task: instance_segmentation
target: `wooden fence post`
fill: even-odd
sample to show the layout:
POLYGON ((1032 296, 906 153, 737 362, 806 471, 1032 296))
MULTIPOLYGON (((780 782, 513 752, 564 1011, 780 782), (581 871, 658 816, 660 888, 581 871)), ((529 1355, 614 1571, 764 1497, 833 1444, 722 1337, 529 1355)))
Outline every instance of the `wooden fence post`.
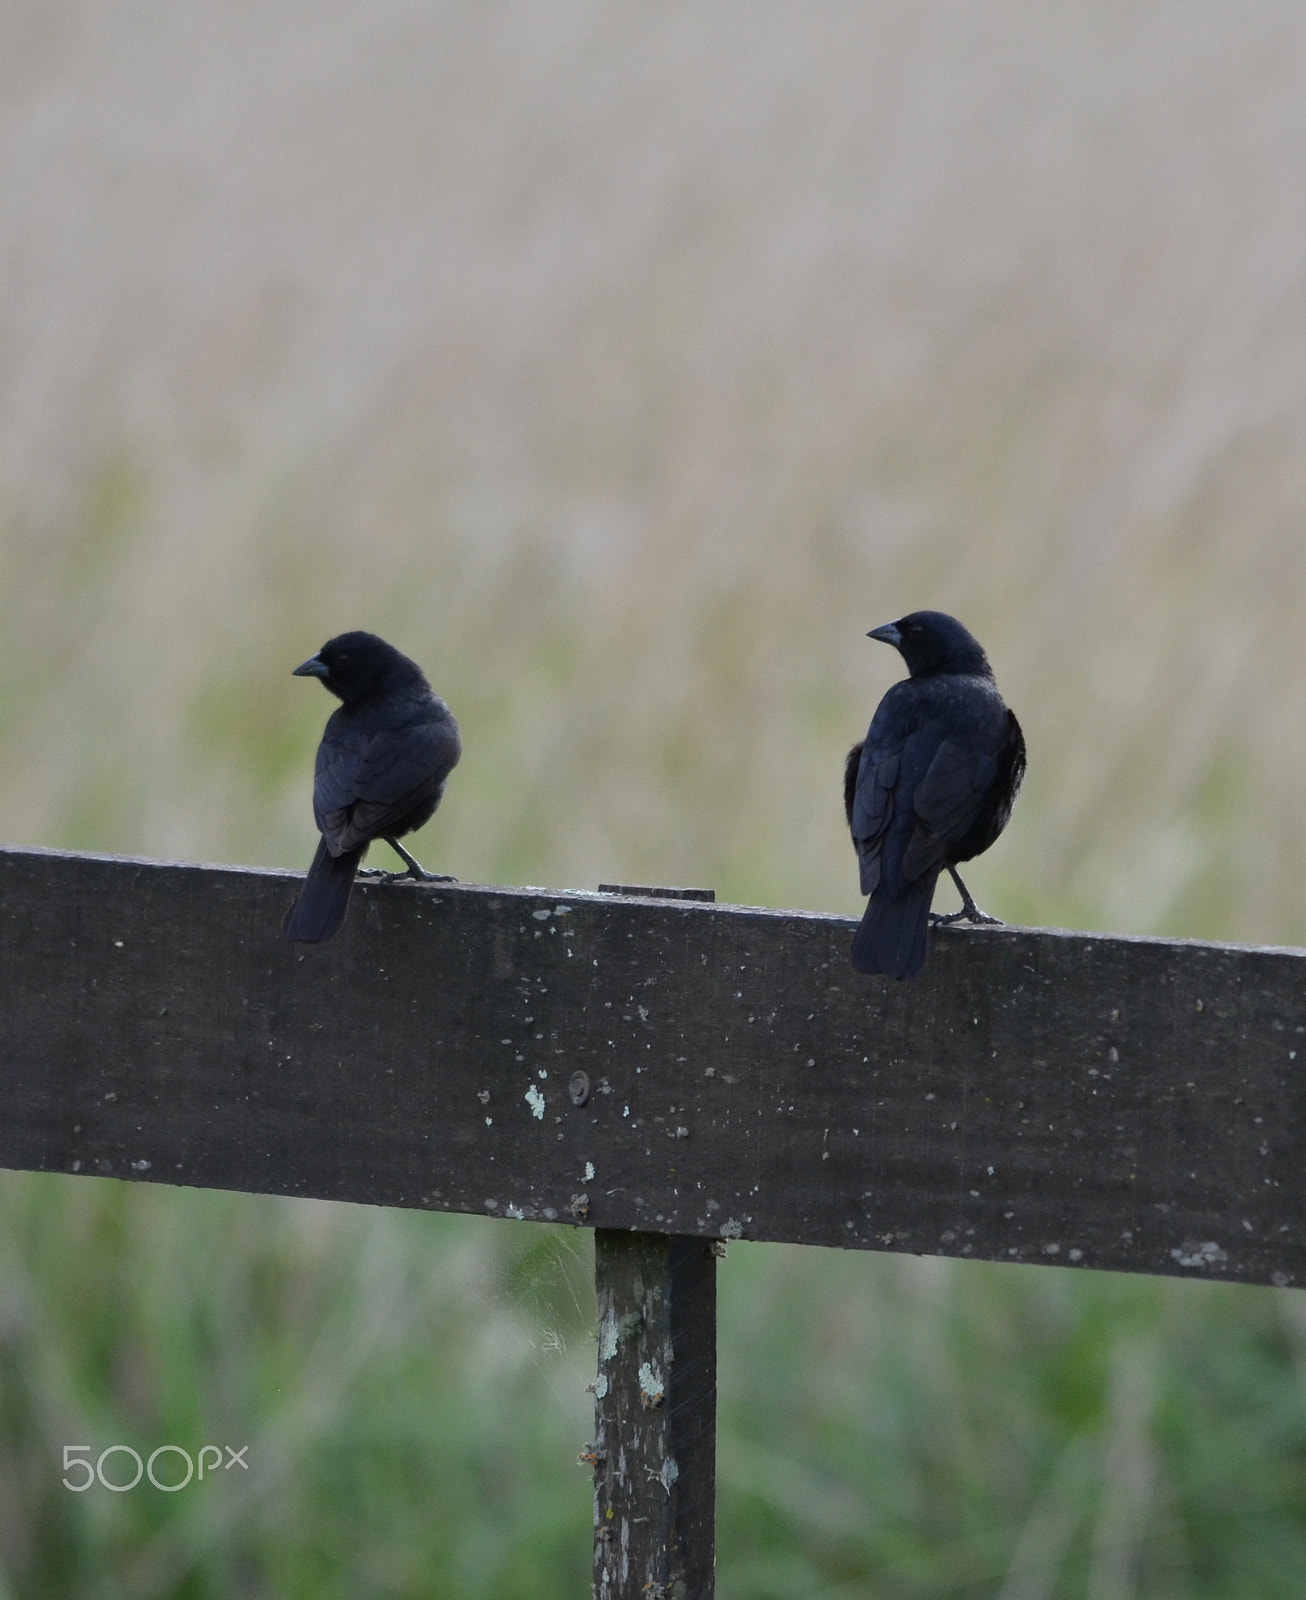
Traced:
POLYGON ((595 1386, 596 1433, 592 1453, 595 1476, 594 1600, 710 1600, 714 1592, 716 1339, 714 1242, 700 1238, 598 1229, 594 1237, 599 1319, 598 1374, 595 1386))
MULTIPOLYGON (((594 1600, 713 1600, 715 1558, 716 1261, 721 1245, 699 1237, 599 1228, 595 1230, 595 1277, 598 1308, 598 1360, 595 1386, 595 1442, 583 1458, 592 1461, 595 1477, 594 1600)), ((713 891, 601 885, 600 893, 713 901, 713 891)))

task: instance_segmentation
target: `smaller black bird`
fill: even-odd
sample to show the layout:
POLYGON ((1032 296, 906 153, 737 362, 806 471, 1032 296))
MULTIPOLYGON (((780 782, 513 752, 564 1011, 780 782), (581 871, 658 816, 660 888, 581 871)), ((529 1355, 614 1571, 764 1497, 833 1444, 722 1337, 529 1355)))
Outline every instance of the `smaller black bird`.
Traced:
POLYGON ((987 850, 1006 826, 1025 770, 1025 745, 1019 724, 1001 698, 983 648, 957 620, 943 613, 922 610, 871 631, 868 636, 898 648, 910 675, 890 688, 878 706, 864 742, 850 750, 845 767, 845 809, 860 865, 861 891, 871 897, 852 945, 852 965, 859 971, 901 978, 914 977, 926 960, 929 923, 998 922, 980 911, 954 868, 987 850), (939 874, 946 868, 962 897, 962 911, 930 919, 930 906, 939 874))
POLYGON ((322 838, 300 894, 284 921, 283 934, 292 941, 316 943, 331 939, 344 919, 356 872, 372 839, 383 838, 407 864, 406 872, 386 875, 387 881, 408 876, 423 881, 456 881, 444 875, 427 873, 397 840, 427 822, 439 804, 448 775, 461 756, 458 726, 445 701, 433 693, 419 666, 376 635, 356 630, 333 638, 292 674, 317 677, 343 703, 328 720, 316 757, 313 805, 322 838))

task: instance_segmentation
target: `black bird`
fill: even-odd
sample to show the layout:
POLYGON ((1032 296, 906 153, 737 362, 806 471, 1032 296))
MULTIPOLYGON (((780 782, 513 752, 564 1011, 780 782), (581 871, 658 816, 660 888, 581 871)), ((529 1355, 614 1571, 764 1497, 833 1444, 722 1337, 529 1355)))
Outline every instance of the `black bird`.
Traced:
POLYGON ((920 611, 873 630, 867 636, 898 648, 910 675, 890 688, 878 706, 864 742, 849 751, 845 769, 845 809, 860 865, 861 891, 871 897, 852 945, 852 964, 858 971, 912 978, 925 963, 929 922, 998 922, 978 909, 954 868, 985 851, 1006 827, 1025 769, 1025 746, 1019 723, 1001 698, 983 648, 957 620, 940 612, 920 611), (946 868, 964 900, 962 911, 930 919, 930 907, 937 879, 946 868))
POLYGON ((457 881, 424 871, 397 839, 427 822, 439 804, 447 778, 462 753, 457 724, 445 701, 433 693, 419 666, 376 635, 356 630, 333 638, 292 674, 315 677, 344 703, 328 720, 316 757, 313 809, 322 838, 298 899, 286 917, 283 930, 289 940, 312 943, 330 940, 344 919, 355 875, 371 840, 383 838, 407 864, 406 872, 387 875, 387 881, 408 876, 423 881, 457 881))

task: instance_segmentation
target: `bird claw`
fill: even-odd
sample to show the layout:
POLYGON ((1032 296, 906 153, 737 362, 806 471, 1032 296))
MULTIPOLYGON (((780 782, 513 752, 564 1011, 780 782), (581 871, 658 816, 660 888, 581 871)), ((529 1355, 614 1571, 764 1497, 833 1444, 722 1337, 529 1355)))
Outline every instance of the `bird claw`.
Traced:
POLYGON ((390 847, 406 864, 405 871, 383 874, 380 882, 393 882, 405 880, 426 883, 438 882, 455 883, 459 880, 449 875, 429 872, 403 847, 393 835, 383 835, 384 840, 390 847))
POLYGON ((1005 926, 1002 919, 982 912, 977 907, 969 906, 950 914, 930 914, 930 925, 934 927, 953 925, 964 921, 975 924, 1005 926))

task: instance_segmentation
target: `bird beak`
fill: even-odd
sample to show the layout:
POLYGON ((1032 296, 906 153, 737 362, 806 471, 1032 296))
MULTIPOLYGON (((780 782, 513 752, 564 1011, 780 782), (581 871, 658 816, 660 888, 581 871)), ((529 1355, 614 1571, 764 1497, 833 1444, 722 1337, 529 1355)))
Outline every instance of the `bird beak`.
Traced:
POLYGON ((890 623, 869 631, 867 637, 890 645, 896 648, 901 644, 901 634, 896 624, 890 623))
POLYGON ((297 676, 311 676, 325 680, 329 675, 329 668, 319 657, 315 656, 310 658, 294 669, 292 675, 297 676))

